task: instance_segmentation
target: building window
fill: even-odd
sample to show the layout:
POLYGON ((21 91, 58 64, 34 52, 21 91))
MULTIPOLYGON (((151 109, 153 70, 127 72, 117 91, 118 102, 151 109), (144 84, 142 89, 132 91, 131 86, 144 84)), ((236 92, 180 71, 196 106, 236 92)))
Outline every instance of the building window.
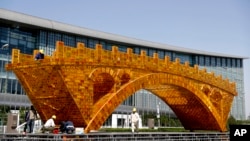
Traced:
POLYGON ((236 59, 232 59, 232 67, 236 67, 236 59))
MULTIPOLYGON (((145 51, 146 53, 147 56, 148 54, 148 49, 144 48, 141 48, 141 51, 145 51)), ((141 52, 140 51, 140 53, 141 53, 141 52)))
POLYGON ((75 38, 74 37, 69 35, 64 35, 63 33, 62 37, 62 41, 66 44, 64 45, 71 46, 76 46, 75 38))
POLYGON ((47 33, 44 31, 40 31, 39 41, 38 39, 39 46, 46 46, 47 38, 47 33))
POLYGON ((91 48, 95 48, 96 44, 100 43, 97 41, 99 40, 90 39, 89 37, 88 42, 88 46, 87 47, 91 48))
POLYGON ((112 49, 112 44, 108 43, 107 44, 105 48, 107 50, 111 51, 112 49))
POLYGON ((118 49, 119 49, 119 51, 123 52, 127 52, 127 47, 125 46, 120 45, 118 49))
POLYGON ((209 56, 205 56, 205 66, 210 66, 211 64, 210 65, 211 61, 210 63, 210 57, 209 56))
POLYGON ((199 56, 199 64, 200 66, 204 66, 204 56, 199 56))
POLYGON ((106 49, 106 42, 104 41, 100 41, 101 46, 102 44, 102 49, 106 49))
POLYGON ((164 59, 165 58, 164 51, 162 50, 158 50, 158 55, 160 59, 164 59))
POLYGON ((134 53, 139 55, 140 53, 140 48, 138 47, 134 47, 136 48, 133 48, 134 53))
MULTIPOLYGON (((53 32, 48 32, 48 44, 54 46, 55 46, 55 38, 53 37, 55 37, 53 32)), ((46 44, 43 46, 46 47, 46 44)))
POLYGON ((179 58, 181 63, 184 64, 186 62, 190 62, 191 60, 190 55, 178 53, 176 53, 176 58, 179 58))
POLYGON ((172 56, 173 53, 169 51, 165 51, 165 56, 169 56, 170 61, 173 61, 173 54, 172 56))
POLYGON ((216 61, 215 57, 211 57, 211 66, 214 67, 216 66, 216 61))
POLYGON ((79 43, 84 43, 85 46, 87 46, 87 39, 83 37, 76 37, 76 43, 81 42, 79 43))
POLYGON ((231 59, 229 58, 227 58, 227 67, 231 67, 231 59))
POLYGON ((222 67, 226 67, 226 58, 222 58, 222 67))
POLYGON ((153 57, 153 55, 156 51, 153 49, 148 49, 148 55, 152 57, 153 57))
POLYGON ((242 68, 242 60, 241 59, 237 59, 237 68, 242 68))
POLYGON ((221 64, 221 58, 219 57, 216 58, 216 63, 218 67, 219 67, 223 66, 221 64))

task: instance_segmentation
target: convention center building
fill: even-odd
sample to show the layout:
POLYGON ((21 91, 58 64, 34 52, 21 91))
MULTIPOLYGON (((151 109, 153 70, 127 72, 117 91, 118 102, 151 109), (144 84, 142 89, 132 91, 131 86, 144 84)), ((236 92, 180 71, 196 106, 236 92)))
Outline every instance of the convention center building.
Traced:
MULTIPOLYGON (((235 97, 230 114, 237 120, 244 120, 246 116, 245 113, 245 102, 244 81, 243 62, 246 57, 233 55, 196 50, 170 45, 148 41, 127 37, 120 35, 98 31, 82 27, 67 24, 47 19, 37 17, 4 9, 0 9, 0 90, 0 113, 9 108, 13 110, 17 110, 21 107, 28 108, 31 104, 24 90, 18 81, 14 73, 5 71, 5 64, 10 63, 11 61, 11 52, 12 48, 18 48, 22 53, 29 54, 33 54, 33 49, 42 49, 46 55, 51 55, 55 48, 56 41, 63 41, 65 45, 76 47, 78 42, 83 42, 88 48, 94 48, 96 44, 101 44, 103 48, 110 51, 113 45, 118 46, 119 50, 126 52, 128 48, 132 48, 134 54, 140 54, 141 50, 145 50, 148 56, 153 56, 153 53, 158 53, 159 57, 163 59, 165 56, 169 56, 173 62, 176 58, 180 58, 181 63, 188 61, 192 67, 193 66, 198 63, 200 69, 205 68, 209 72, 213 72, 217 75, 222 75, 223 78, 227 78, 231 81, 236 82, 238 95, 235 97)), ((145 113, 156 113, 159 109, 159 114, 162 116, 174 117, 175 115, 167 105, 157 97, 143 89, 136 92, 137 93, 130 97, 119 106, 105 123, 105 125, 110 126, 116 125, 118 126, 122 124, 124 116, 130 113, 133 107, 137 108, 141 115, 145 113)), ((1 114, 0 115, 1 122, 4 120, 1 114)))

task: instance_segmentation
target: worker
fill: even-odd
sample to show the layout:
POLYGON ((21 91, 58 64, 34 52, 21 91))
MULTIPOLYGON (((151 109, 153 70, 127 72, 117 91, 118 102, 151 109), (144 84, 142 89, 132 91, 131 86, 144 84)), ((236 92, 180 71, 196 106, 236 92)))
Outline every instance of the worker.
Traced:
POLYGON ((67 132, 65 133, 70 134, 74 133, 75 129, 74 125, 72 121, 62 121, 61 124, 60 129, 61 133, 67 132))
POLYGON ((56 118, 56 117, 54 114, 50 119, 49 118, 43 126, 41 130, 42 130, 42 134, 43 133, 47 132, 52 133, 55 127, 55 125, 54 121, 56 118))
POLYGON ((134 133, 135 129, 137 133, 138 132, 139 122, 139 117, 140 119, 138 112, 137 114, 136 108, 133 108, 130 118, 132 133, 134 133))
POLYGON ((33 133, 34 124, 36 119, 38 118, 37 113, 34 107, 33 106, 32 104, 30 108, 27 112, 26 110, 25 117, 25 119, 26 123, 24 129, 24 135, 26 132, 27 127, 29 129, 29 133, 33 133))
POLYGON ((43 50, 38 50, 40 51, 36 54, 35 59, 36 60, 44 59, 44 55, 43 50))

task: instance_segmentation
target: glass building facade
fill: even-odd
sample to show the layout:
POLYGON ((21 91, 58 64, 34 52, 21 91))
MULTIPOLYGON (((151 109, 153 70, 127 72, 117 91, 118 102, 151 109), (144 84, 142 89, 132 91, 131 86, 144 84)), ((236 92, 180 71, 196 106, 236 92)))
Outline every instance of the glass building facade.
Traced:
MULTIPOLYGON (((6 72, 5 68, 5 64, 10 63, 11 59, 11 51, 14 47, 20 49, 22 53, 32 54, 34 49, 43 49, 46 55, 51 55, 55 48, 56 41, 62 41, 69 46, 76 46, 77 42, 81 42, 90 48, 94 48, 96 44, 101 44, 105 50, 111 50, 113 45, 118 46, 120 51, 126 52, 127 48, 132 48, 134 53, 140 54, 141 50, 145 50, 148 56, 153 56, 153 53, 158 53, 160 58, 164 59, 164 56, 169 56, 172 61, 179 57, 182 64, 187 61, 189 61, 191 66, 198 64, 200 68, 206 68, 208 72, 212 71, 217 75, 222 75, 223 78, 227 78, 231 81, 235 81, 237 85, 238 96, 234 100, 231 113, 237 120, 241 120, 245 119, 244 83, 243 60, 246 58, 237 56, 228 56, 217 54, 213 55, 207 52, 183 51, 180 47, 175 49, 166 47, 157 47, 152 44, 152 42, 142 41, 121 36, 121 38, 125 38, 125 41, 117 40, 104 36, 93 36, 93 34, 75 32, 62 29, 60 30, 36 24, 36 22, 32 23, 25 21, 26 15, 0 9, 0 21, 0 100, 1 112, 7 111, 3 109, 18 109, 21 107, 29 107, 31 104, 22 87, 16 78, 13 72, 6 72), (12 14, 18 16, 21 20, 8 19, 8 16, 4 16, 4 14, 12 14), (7 48, 3 47, 8 44, 7 48), (141 43, 136 44, 137 41, 141 43)), ((139 90, 136 94, 130 97, 117 108, 115 112, 119 114, 129 114, 134 105, 138 108, 141 115, 148 113, 155 113, 158 107, 159 107, 161 114, 172 116, 174 115, 169 107, 161 100, 146 90, 139 90)), ((65 29, 74 27, 74 26, 59 23, 60 25, 65 26, 65 29)), ((46 21, 45 19, 35 18, 36 20, 46 21)), ((109 125, 109 118, 105 124, 109 125)), ((4 117, 0 117, 2 122, 4 117)), ((57 22, 53 22, 54 25, 57 22)), ((95 32, 93 29, 91 32, 95 32)), ((34 18, 30 16, 29 18, 34 18)), ((77 29, 80 27, 75 27, 77 29)))

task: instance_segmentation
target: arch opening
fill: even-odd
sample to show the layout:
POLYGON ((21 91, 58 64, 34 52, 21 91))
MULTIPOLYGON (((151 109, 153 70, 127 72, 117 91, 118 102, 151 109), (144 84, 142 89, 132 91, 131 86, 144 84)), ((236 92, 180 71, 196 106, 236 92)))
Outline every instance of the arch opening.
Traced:
MULTIPOLYGON (((130 96, 134 94, 137 91, 141 89, 145 89, 151 92, 155 95, 159 97, 170 106, 182 123, 186 129, 195 130, 203 129, 216 130, 220 130, 218 122, 214 115, 210 110, 214 110, 214 108, 209 105, 209 108, 206 102, 206 95, 191 85, 190 85, 190 80, 184 79, 180 84, 179 78, 175 76, 167 75, 155 74, 148 74, 140 77, 128 83, 123 86, 113 94, 107 94, 108 98, 105 98, 105 101, 100 101, 103 106, 99 109, 93 111, 99 111, 95 114, 90 122, 91 125, 94 120, 101 118, 106 120, 117 107, 130 96), (194 120, 197 123, 191 124, 194 120), (105 112, 105 118, 104 114, 100 114, 105 112)), ((95 126, 101 126, 105 121, 99 121, 103 123, 95 126)), ((95 121, 93 124, 98 124, 95 121)), ((85 129, 88 130, 89 126, 85 129)))

